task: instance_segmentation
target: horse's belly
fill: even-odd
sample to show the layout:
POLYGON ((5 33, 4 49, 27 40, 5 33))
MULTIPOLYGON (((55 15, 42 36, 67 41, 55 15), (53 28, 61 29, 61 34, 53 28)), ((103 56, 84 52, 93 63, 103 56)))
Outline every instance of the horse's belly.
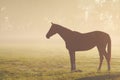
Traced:
POLYGON ((67 48, 74 51, 82 51, 89 50, 96 46, 95 42, 94 41, 90 42, 89 41, 87 42, 81 42, 77 43, 75 42, 74 44, 74 42, 67 44, 66 45, 67 48))
POLYGON ((77 51, 83 51, 92 49, 92 48, 96 46, 94 45, 81 45, 79 46, 78 46, 74 49, 77 51))

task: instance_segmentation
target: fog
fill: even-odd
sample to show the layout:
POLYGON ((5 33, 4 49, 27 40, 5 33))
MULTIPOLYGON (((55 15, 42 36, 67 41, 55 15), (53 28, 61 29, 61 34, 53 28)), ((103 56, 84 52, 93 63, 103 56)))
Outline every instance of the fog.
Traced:
POLYGON ((53 36, 50 40, 47 40, 45 36, 49 29, 51 25, 51 22, 53 22, 64 26, 72 30, 73 30, 84 33, 89 32, 96 30, 104 31, 105 32, 109 34, 110 34, 112 41, 112 46, 115 47, 119 47, 120 45, 119 40, 120 42, 120 36, 119 38, 120 30, 120 4, 120 0, 0 0, 0 42, 1 46, 5 46, 10 45, 8 46, 15 45, 28 46, 32 45, 41 47, 41 48, 50 46, 51 47, 59 46, 63 47, 64 45, 64 41, 57 35, 53 36))

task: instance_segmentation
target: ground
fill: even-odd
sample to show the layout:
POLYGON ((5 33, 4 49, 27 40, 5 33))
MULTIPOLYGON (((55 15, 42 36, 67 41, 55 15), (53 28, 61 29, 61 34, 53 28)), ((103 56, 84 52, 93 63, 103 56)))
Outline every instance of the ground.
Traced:
POLYGON ((70 72, 70 65, 68 51, 66 50, 57 50, 31 49, 25 49, 7 48, 0 48, 0 80, 120 80, 120 71, 119 67, 120 63, 120 59, 118 56, 111 59, 111 65, 112 67, 111 72, 107 72, 107 68, 106 61, 105 59, 104 61, 101 72, 97 72, 97 68, 99 63, 99 56, 97 51, 96 50, 92 51, 78 52, 76 52, 76 60, 77 70, 82 70, 82 72, 70 72))

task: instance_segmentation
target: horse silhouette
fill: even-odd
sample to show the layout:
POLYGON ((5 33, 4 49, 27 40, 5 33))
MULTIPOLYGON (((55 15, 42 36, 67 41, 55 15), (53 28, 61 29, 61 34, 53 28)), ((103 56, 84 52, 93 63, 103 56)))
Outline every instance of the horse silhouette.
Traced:
POLYGON ((106 58, 107 63, 108 67, 108 71, 110 71, 110 67, 111 51, 111 41, 110 37, 107 33, 100 31, 95 31, 87 33, 81 33, 74 31, 73 31, 62 26, 57 24, 52 23, 51 27, 47 34, 46 33, 46 38, 48 38, 48 39, 52 36, 57 33, 61 36, 64 41, 65 41, 66 47, 68 49, 70 57, 71 67, 71 71, 76 71, 75 56, 75 51, 83 51, 92 49, 93 47, 97 47, 98 51, 99 51, 100 61, 98 69, 98 71, 100 71, 104 57, 106 58), (107 51, 106 49, 107 46, 107 51))

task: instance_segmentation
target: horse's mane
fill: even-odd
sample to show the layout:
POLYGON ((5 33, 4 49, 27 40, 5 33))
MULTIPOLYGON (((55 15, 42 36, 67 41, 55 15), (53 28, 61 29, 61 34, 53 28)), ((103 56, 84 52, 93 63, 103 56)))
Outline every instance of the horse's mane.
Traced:
POLYGON ((69 31, 73 31, 71 32, 82 34, 82 33, 75 31, 72 30, 58 24, 55 24, 56 26, 63 29, 69 31))
POLYGON ((55 24, 57 27, 62 28, 69 31, 73 31, 61 25, 57 24, 55 24))

